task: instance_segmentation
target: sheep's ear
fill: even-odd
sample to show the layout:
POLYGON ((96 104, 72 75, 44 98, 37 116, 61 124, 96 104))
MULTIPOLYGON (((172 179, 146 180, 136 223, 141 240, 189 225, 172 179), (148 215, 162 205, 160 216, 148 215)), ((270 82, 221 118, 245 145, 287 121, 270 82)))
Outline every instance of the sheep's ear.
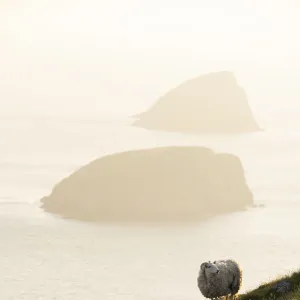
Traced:
POLYGON ((217 261, 212 262, 215 264, 216 262, 217 261))
POLYGON ((200 269, 202 270, 206 268, 206 262, 205 262, 201 264, 200 269))

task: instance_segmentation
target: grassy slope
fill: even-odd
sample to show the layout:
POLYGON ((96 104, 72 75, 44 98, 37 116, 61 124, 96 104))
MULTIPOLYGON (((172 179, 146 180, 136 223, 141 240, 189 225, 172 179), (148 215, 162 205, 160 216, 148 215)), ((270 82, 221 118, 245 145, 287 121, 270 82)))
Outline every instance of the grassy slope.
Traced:
POLYGON ((298 271, 293 273, 282 277, 280 277, 270 282, 265 283, 261 285, 256 289, 248 292, 244 294, 240 294, 239 296, 239 300, 256 300, 260 299, 273 300, 300 300, 300 270, 298 271), (291 283, 291 291, 287 293, 283 294, 277 293, 271 288, 278 282, 282 280, 284 280, 291 283))

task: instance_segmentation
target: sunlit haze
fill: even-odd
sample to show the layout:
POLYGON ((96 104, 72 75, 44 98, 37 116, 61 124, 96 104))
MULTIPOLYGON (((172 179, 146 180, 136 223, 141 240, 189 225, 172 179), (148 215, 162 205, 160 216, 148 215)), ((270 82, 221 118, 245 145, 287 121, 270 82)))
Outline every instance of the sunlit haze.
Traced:
POLYGON ((266 119, 271 116, 294 111, 299 105, 300 88, 297 70, 300 66, 298 32, 300 27, 299 14, 300 4, 295 0, 280 1, 214 0, 208 1, 198 0, 156 1, 121 0, 107 1, 59 1, 55 0, 11 1, 5 0, 0 3, 0 83, 0 114, 99 115, 131 115, 146 109, 160 96, 179 84, 189 79, 211 71, 228 70, 235 72, 239 84, 245 88, 251 106, 258 118, 263 114, 266 119))
POLYGON ((236 299, 300 300, 300 242, 299 237, 300 215, 300 118, 300 0, 0 0, 0 266, 1 271, 0 300, 169 300, 236 299))

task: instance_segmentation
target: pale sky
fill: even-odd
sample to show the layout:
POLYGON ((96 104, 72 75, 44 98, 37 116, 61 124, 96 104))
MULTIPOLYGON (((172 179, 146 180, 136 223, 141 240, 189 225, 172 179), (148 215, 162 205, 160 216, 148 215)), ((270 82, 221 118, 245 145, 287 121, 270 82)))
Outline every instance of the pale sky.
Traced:
POLYGON ((272 113, 280 113, 284 107, 295 112, 295 107, 299 107, 300 88, 298 71, 300 66, 299 16, 300 10, 300 2, 296 0, 225 0, 153 0, 149 1, 133 0, 104 1, 100 0, 36 0, 26 1, 0 0, 0 113, 15 113, 84 114, 88 115, 107 114, 117 114, 130 115, 145 109, 171 88, 190 78, 212 71, 231 70, 235 72, 239 83, 246 89, 251 106, 256 110, 268 112, 271 104, 272 113))

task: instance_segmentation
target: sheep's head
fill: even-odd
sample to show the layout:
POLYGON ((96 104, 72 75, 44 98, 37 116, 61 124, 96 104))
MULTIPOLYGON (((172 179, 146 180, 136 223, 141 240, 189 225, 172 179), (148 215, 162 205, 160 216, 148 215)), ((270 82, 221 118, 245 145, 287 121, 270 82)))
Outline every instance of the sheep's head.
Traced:
POLYGON ((201 267, 201 271, 205 273, 205 275, 209 277, 214 276, 219 273, 219 269, 218 268, 214 263, 208 262, 204 262, 203 264, 202 262, 200 269, 201 267))

